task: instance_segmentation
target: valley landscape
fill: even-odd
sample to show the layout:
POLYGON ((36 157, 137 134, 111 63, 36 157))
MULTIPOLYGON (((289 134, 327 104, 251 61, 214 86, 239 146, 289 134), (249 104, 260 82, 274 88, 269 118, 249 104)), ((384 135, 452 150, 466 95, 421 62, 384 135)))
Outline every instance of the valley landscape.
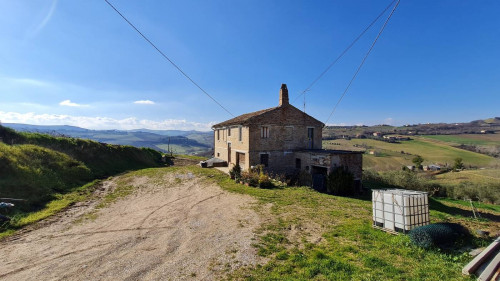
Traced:
MULTIPOLYGON (((397 280, 404 272, 406 280, 436 279, 453 280, 469 280, 458 272, 469 257, 462 250, 426 251, 411 245, 407 236, 392 236, 370 227, 371 211, 370 192, 360 197, 346 198, 319 193, 307 187, 280 187, 269 189, 249 187, 233 182, 222 172, 191 166, 200 160, 181 160, 182 156, 168 157, 166 163, 160 163, 161 154, 151 152, 154 157, 141 165, 154 168, 138 169, 136 160, 126 160, 121 167, 105 170, 100 153, 80 157, 79 146, 107 146, 121 149, 119 145, 109 145, 67 136, 76 128, 51 128, 51 136, 33 132, 37 127, 29 128, 32 132, 16 132, 3 126, 0 156, 4 165, 1 171, 12 175, 1 182, 4 196, 28 199, 17 205, 21 208, 8 213, 13 219, 2 227, 2 254, 4 266, 0 272, 4 280, 34 280, 64 277, 76 280, 116 277, 123 279, 132 278, 216 279, 281 280, 285 276, 301 279, 342 279, 371 280, 374 276, 397 280), (116 261, 112 267, 95 267, 111 258, 116 261), (38 175, 33 174, 47 163, 54 163, 55 159, 61 164, 50 164, 38 175), (127 271, 117 271, 116 262, 127 266, 127 271), (220 245, 209 242, 218 237, 224 237, 220 245), (61 178, 43 176, 61 171, 61 178), (228 209, 239 216, 223 217, 228 209), (70 174, 79 174, 81 178, 64 179, 70 174), (74 173, 61 167, 75 167, 74 173), (211 216, 215 212, 220 212, 216 220, 211 216), (28 251, 33 260, 24 259, 28 251), (137 254, 149 257, 137 260, 137 254), (217 225, 224 225, 223 232, 217 225), (136 171, 120 173, 131 169, 136 171)), ((431 222, 448 221, 494 233, 499 233, 500 211, 498 198, 500 187, 499 158, 459 148, 463 144, 471 145, 498 146, 497 131, 491 134, 412 135, 410 140, 390 142, 383 138, 328 137, 322 142, 326 149, 363 150, 364 184, 366 188, 392 187, 418 189, 434 183, 442 187, 464 188, 464 183, 478 188, 484 186, 491 188, 489 196, 473 197, 480 220, 475 220, 469 203, 451 193, 444 197, 437 193, 431 198, 431 222), (407 173, 400 168, 411 164, 416 154, 422 156, 424 165, 451 166, 455 158, 462 158, 465 169, 461 171, 416 172, 419 184, 409 187, 395 183, 388 175, 392 173, 407 173)), ((102 137, 99 141, 114 138, 113 142, 126 144, 136 132, 105 132, 82 130, 81 137, 102 137)), ((487 244, 488 239, 474 238, 472 243, 475 247, 487 244)), ((182 136, 191 136, 197 132, 174 132, 182 136)), ((327 135, 335 131, 327 128, 327 135)), ((186 150, 190 148, 190 143, 185 143, 186 150)), ((131 150, 142 150, 125 145, 131 150)), ((116 149, 115 156, 123 153, 116 149)), ((362 127, 368 131, 376 128, 362 127)))
POLYGON ((156 130, 140 129, 127 131, 113 130, 91 130, 73 126, 47 126, 4 123, 3 126, 5 126, 23 132, 35 132, 49 134, 55 136, 61 136, 86 139, 112 144, 129 145, 139 147, 148 147, 163 152, 171 152, 174 154, 202 155, 207 156, 213 146, 212 132, 189 131, 171 130, 156 130))
POLYGON ((500 280, 500 111, 499 1, 328 1, 132 1, 108 0, 98 1, 0 1, 0 280, 150 280, 341 281, 500 280))

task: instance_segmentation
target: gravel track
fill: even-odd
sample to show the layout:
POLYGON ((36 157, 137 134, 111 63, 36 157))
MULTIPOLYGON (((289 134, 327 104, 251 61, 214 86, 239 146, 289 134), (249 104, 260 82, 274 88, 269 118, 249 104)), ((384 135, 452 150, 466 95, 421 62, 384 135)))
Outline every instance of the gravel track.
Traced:
MULTIPOLYGON (((261 224, 261 218, 249 207, 255 200, 248 196, 229 193, 214 184, 190 174, 182 175, 167 173, 159 183, 157 178, 154 182, 147 177, 132 178, 129 182, 137 188, 134 193, 104 208, 96 210, 97 201, 75 206, 27 231, 0 242, 0 279, 5 280, 218 280, 225 274, 242 266, 253 265, 259 262, 254 247, 250 246, 255 236, 254 230, 261 224), (81 219, 93 211, 98 215, 95 219, 81 219)), ((99 192, 111 192, 120 177, 104 182, 104 188, 99 192)))

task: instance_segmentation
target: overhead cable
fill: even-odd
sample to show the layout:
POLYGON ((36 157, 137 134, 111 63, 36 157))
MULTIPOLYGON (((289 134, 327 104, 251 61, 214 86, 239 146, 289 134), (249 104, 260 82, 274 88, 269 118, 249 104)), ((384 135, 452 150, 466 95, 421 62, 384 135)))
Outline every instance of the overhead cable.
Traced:
POLYGON ((400 0, 397 0, 397 2, 392 10, 390 14, 384 23, 378 34, 372 44, 370 48, 364 57, 346 88, 338 101, 335 105, 328 118, 325 122, 325 126, 336 110, 336 109, 348 91, 353 82, 357 76, 360 70, 364 64, 367 58, 371 52, 382 33, 396 9, 400 2, 400 0))
POLYGON ((146 41, 157 51, 173 66, 184 76, 194 85, 199 89, 213 101, 228 113, 232 116, 234 117, 234 115, 214 98, 208 93, 200 86, 177 65, 167 56, 150 40, 137 28, 116 8, 107 0, 103 0, 131 26, 136 32, 140 34, 145 41, 146 41))
POLYGON ((341 58, 352 48, 355 44, 382 16, 397 0, 393 0, 363 31, 345 48, 342 52, 318 77, 304 90, 297 96, 295 98, 292 102, 293 103, 300 97, 310 90, 314 84, 320 80, 341 58))

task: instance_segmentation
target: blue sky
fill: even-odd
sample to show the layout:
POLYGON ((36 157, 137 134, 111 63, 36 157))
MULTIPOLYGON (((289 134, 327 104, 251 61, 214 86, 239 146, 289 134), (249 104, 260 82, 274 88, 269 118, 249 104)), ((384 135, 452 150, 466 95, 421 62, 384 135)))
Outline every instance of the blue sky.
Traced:
MULTIPOLYGON (((66 124, 95 129, 186 129, 209 130, 211 124, 232 118, 187 80, 136 33, 103 1, 0 0, 0 121, 39 124, 66 124)), ((165 53, 202 87, 235 115, 277 106, 280 83, 286 83, 293 101, 391 1, 219 1, 137 1, 109 0, 165 53)), ((500 115, 500 1, 402 1, 348 93, 328 124, 394 124, 441 122, 466 122, 500 115)), ((390 9, 375 25, 306 95, 306 112, 324 122, 352 76, 388 14, 390 9)), ((301 97, 294 105, 302 109, 304 101, 301 97)))

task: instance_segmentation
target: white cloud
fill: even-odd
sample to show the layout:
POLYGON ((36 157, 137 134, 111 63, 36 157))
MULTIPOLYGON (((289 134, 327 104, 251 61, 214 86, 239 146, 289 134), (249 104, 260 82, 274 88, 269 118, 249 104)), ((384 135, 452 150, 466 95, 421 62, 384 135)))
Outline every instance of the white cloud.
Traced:
POLYGON ((61 102, 58 104, 62 106, 79 107, 87 106, 89 105, 85 105, 74 103, 69 100, 65 100, 61 102))
POLYGON ((209 131, 215 122, 203 123, 189 121, 182 119, 169 119, 158 121, 143 119, 138 119, 134 117, 131 117, 123 119, 117 119, 106 117, 99 117, 77 116, 50 114, 21 113, 13 112, 6 112, 0 111, 0 121, 6 123, 20 123, 40 125, 70 125, 90 129, 117 129, 121 130, 142 129, 167 130, 190 130, 209 131))
POLYGON ((155 102, 150 100, 137 100, 139 101, 134 101, 134 104, 144 104, 151 105, 155 104, 155 102))
POLYGON ((327 123, 326 126, 349 126, 349 124, 345 123, 327 123))
POLYGON ((52 85, 51 84, 45 81, 35 79, 23 78, 16 78, 2 77, 2 80, 9 81, 13 81, 11 82, 15 83, 32 86, 41 87, 49 87, 52 85))
POLYGON ((384 124, 391 125, 393 125, 395 123, 393 119, 394 118, 389 118, 391 117, 384 119, 384 124))

